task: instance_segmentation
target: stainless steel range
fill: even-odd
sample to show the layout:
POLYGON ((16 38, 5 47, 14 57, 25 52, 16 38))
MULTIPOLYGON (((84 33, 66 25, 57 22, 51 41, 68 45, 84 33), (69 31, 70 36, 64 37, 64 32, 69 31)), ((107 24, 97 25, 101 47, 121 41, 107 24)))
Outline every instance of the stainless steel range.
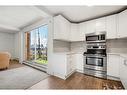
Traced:
POLYGON ((92 75, 98 77, 106 78, 107 72, 107 64, 106 49, 106 36, 105 32, 100 32, 102 33, 94 33, 86 35, 87 51, 88 52, 84 52, 84 73, 87 74, 92 75))

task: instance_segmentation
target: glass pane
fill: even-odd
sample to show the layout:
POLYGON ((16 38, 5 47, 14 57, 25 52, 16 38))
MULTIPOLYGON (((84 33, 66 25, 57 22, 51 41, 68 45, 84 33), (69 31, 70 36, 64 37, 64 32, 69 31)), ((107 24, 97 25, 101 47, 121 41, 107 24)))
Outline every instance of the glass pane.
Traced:
POLYGON ((41 64, 47 64, 48 60, 47 62, 47 48, 48 34, 48 25, 43 25, 45 26, 42 26, 33 30, 29 32, 26 32, 26 60, 41 64))
POLYGON ((36 33, 35 30, 32 30, 30 33, 30 59, 31 61, 35 60, 35 56, 36 52, 34 51, 36 51, 35 42, 36 37, 35 34, 36 33))
POLYGON ((44 26, 39 27, 36 31, 36 58, 35 62, 39 63, 40 64, 47 64, 47 41, 48 37, 47 39, 48 35, 48 26, 46 25, 44 26))

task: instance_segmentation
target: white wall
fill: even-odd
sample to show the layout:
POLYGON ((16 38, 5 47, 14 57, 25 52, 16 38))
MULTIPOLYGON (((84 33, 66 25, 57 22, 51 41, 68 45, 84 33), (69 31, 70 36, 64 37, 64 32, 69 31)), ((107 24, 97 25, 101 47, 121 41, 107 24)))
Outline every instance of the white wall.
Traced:
POLYGON ((17 33, 15 33, 14 36, 14 58, 16 58, 20 59, 21 46, 21 33, 19 32, 17 33))
POLYGON ((0 32, 0 52, 7 52, 11 53, 11 56, 13 59, 15 54, 14 53, 14 34, 12 33, 6 33, 0 32))

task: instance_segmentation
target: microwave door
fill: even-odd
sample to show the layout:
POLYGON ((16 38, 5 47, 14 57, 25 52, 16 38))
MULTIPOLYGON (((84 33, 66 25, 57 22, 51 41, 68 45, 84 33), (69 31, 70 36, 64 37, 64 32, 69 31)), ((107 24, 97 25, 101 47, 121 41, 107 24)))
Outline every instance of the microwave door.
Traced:
POLYGON ((98 41, 99 37, 98 35, 93 35, 95 36, 86 36, 86 41, 98 41))

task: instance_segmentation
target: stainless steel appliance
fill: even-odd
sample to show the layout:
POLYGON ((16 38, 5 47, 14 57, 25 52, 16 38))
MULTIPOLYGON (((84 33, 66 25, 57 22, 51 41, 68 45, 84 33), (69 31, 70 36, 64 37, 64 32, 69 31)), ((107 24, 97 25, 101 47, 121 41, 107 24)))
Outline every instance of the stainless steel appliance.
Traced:
MULTIPOLYGON (((107 68, 107 64, 106 49, 106 41, 105 39, 101 40, 102 39, 98 40, 93 40, 92 38, 92 41, 88 40, 86 41, 87 43, 87 51, 88 52, 84 53, 84 73, 87 74, 92 75, 98 77, 106 78, 107 68)), ((91 37, 95 36, 91 34, 92 35, 89 34, 89 38, 91 36, 91 37)), ((98 35, 95 35, 99 37, 100 35, 99 33, 98 35)), ((105 35, 106 34, 102 34, 101 32, 101 35, 105 35)), ((86 37, 88 37, 87 35, 86 37)), ((103 38, 105 38, 104 36, 103 38)))
MULTIPOLYGON (((86 47, 87 45, 87 50, 89 50, 91 49, 91 52, 93 50, 106 50, 106 43, 90 43, 88 44, 87 42, 86 47)), ((103 51, 102 53, 104 53, 103 51)), ((100 51, 100 53, 101 53, 101 52, 100 51)), ((89 52, 90 52, 90 51, 89 51, 89 52)))
POLYGON ((105 37, 106 33, 104 32, 98 32, 94 33, 86 34, 86 39, 87 43, 90 42, 106 42, 106 35, 105 37))

